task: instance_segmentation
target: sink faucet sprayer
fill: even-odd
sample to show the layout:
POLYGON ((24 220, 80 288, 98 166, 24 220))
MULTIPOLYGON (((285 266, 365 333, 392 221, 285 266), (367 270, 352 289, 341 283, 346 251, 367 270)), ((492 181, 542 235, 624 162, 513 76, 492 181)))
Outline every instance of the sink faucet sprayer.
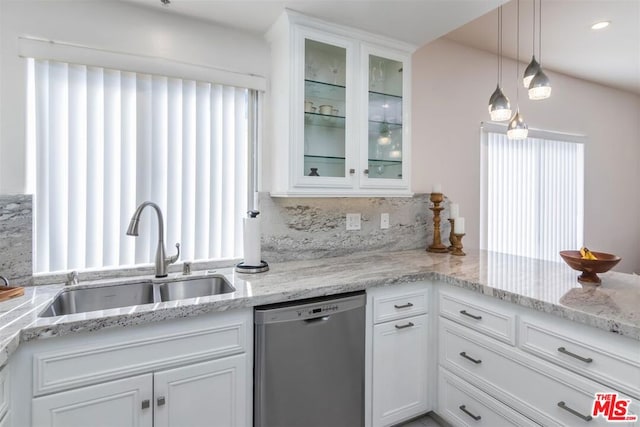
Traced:
POLYGON ((163 215, 158 205, 147 200, 138 206, 131 219, 126 234, 130 236, 138 236, 138 226, 142 212, 146 206, 150 206, 154 208, 157 214, 158 220, 158 244, 155 259, 155 263, 156 277, 166 277, 168 265, 176 262, 180 254, 180 244, 176 242, 177 254, 170 257, 166 257, 165 252, 163 215))

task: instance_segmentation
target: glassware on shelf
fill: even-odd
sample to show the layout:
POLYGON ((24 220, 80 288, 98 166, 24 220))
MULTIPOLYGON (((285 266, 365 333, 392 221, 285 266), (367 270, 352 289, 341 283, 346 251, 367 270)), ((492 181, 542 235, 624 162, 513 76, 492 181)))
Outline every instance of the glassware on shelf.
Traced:
POLYGON ((310 168, 310 172, 311 171, 308 176, 321 176, 318 173, 318 168, 310 168))

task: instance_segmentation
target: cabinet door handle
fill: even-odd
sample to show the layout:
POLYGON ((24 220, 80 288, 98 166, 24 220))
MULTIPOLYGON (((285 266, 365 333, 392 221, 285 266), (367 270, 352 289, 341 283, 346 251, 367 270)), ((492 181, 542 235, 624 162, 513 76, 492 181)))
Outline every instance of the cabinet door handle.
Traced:
POLYGON ((483 361, 479 359, 475 359, 467 355, 466 352, 461 352, 460 355, 461 356, 466 359, 471 361, 476 364, 479 364, 483 361))
POLYGON ((583 415, 575 410, 567 406, 565 402, 561 401, 557 403, 557 406, 578 417, 585 421, 590 421, 592 420, 592 416, 588 415, 583 415))
POLYGON ((460 313, 461 314, 472 318, 476 320, 481 320, 482 318, 482 316, 477 316, 469 313, 465 310, 461 310, 460 313))
POLYGON ((411 322, 406 323, 408 324, 400 325, 395 325, 395 328, 398 329, 403 329, 411 327, 412 327, 415 325, 411 322))
POLYGON ((481 418, 481 416, 472 414, 471 412, 466 409, 466 405, 462 405, 458 407, 460 408, 459 409, 470 417, 474 419, 475 421, 479 421, 481 418))
POLYGON ((150 400, 148 399, 146 399, 142 401, 141 406, 142 409, 148 409, 150 406, 150 400))
POLYGON ((165 397, 163 396, 157 398, 157 406, 161 406, 165 405, 166 401, 165 397))
POLYGON ((592 363, 594 359, 590 358, 586 358, 578 355, 567 350, 563 347, 560 347, 556 350, 559 352, 567 355, 586 363, 592 363))
POLYGON ((409 302, 408 303, 401 305, 394 305, 395 308, 398 309, 408 308, 413 306, 413 304, 409 302))
POLYGON ((366 175, 370 174, 369 173, 369 169, 364 169, 363 173, 366 175))
POLYGON ((351 168, 350 170, 349 168, 349 172, 352 176, 355 172, 355 169, 351 168))

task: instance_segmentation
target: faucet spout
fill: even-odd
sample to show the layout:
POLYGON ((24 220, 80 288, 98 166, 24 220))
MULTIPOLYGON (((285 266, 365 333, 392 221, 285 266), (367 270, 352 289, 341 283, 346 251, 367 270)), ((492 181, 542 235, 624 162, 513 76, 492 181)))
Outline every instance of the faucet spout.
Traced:
POLYGON ((158 205, 149 201, 145 201, 138 206, 131 219, 127 229, 126 234, 130 236, 139 236, 138 228, 141 215, 144 209, 148 206, 152 207, 156 212, 158 220, 158 244, 155 259, 155 263, 156 277, 167 277, 167 268, 169 264, 176 262, 180 254, 180 244, 176 242, 177 254, 167 258, 165 254, 164 233, 164 224, 162 212, 158 205))

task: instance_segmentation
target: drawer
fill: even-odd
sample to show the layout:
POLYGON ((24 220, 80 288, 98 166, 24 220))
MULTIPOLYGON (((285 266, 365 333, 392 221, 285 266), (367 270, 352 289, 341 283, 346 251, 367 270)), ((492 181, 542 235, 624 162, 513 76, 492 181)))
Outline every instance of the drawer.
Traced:
POLYGON ((8 411, 9 407, 9 370, 7 366, 3 367, 5 368, 0 369, 0 419, 2 419, 8 411))
POLYGON ((462 324, 511 345, 515 345, 515 314, 503 304, 496 303, 489 298, 479 295, 475 296, 474 301, 468 296, 460 297, 457 292, 456 294, 445 291, 441 291, 439 295, 439 312, 441 316, 462 324))
POLYGON ((372 289, 373 303, 373 319, 375 324, 403 318, 427 313, 428 309, 428 296, 429 288, 425 283, 420 282, 414 284, 372 289))
POLYGON ((33 395, 37 396, 149 372, 160 369, 184 365, 245 352, 251 346, 252 327, 250 310, 234 310, 234 311, 174 321, 166 321, 160 329, 157 325, 149 325, 139 328, 131 328, 130 335, 124 335, 124 331, 119 335, 109 334, 109 340, 101 341, 98 335, 87 337, 94 340, 92 345, 81 345, 64 346, 64 337, 56 344, 61 347, 54 351, 34 352, 33 359, 33 395))
MULTIPOLYGON (((492 341, 481 335, 443 319, 440 326, 440 362, 442 366, 468 381, 488 394, 542 425, 560 426, 609 425, 603 416, 587 420, 591 412, 595 393, 604 392, 614 392, 613 389, 585 379, 544 361, 538 360, 506 345, 492 341)), ((637 401, 632 403, 631 410, 633 414, 639 414, 637 401)), ((623 425, 640 425, 640 423, 623 423, 623 425)), ((621 394, 620 398, 627 398, 621 394)))
POLYGON ((439 401, 438 414, 454 426, 481 426, 494 427, 498 426, 505 427, 510 426, 525 427, 538 425, 470 384, 441 368, 439 370, 438 387, 439 401))
POLYGON ((613 336, 604 332, 605 336, 597 336, 602 332, 597 330, 585 330, 579 325, 573 325, 568 322, 563 322, 529 318, 522 318, 520 322, 519 345, 523 350, 621 391, 640 400, 640 341, 633 340, 620 336, 613 336))

